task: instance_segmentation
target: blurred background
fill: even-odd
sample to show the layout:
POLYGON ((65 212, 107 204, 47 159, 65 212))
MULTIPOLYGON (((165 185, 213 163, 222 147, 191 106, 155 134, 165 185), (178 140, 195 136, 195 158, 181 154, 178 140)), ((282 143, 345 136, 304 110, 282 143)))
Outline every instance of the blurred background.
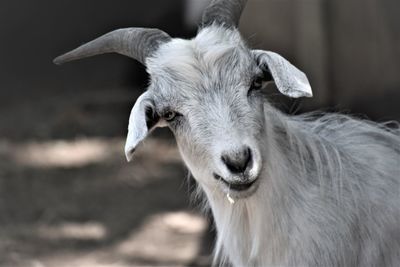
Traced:
MULTIPOLYGON (((51 64, 54 57, 113 29, 132 26, 160 28, 174 37, 188 38, 195 35, 202 11, 209 1, 201 0, 93 1, 42 0, 38 1, 0 1, 0 266, 112 267, 131 266, 209 266, 214 234, 209 216, 202 214, 190 200, 190 192, 194 185, 181 161, 171 135, 167 130, 157 130, 138 151, 133 162, 126 163, 123 150, 129 112, 138 95, 144 91, 147 81, 145 68, 131 59, 116 55, 104 55, 72 63, 59 67, 51 64)), ((270 50, 280 53, 306 73, 313 87, 315 98, 297 101, 282 98, 279 107, 292 114, 316 109, 341 111, 377 121, 400 120, 400 2, 395 0, 249 0, 241 21, 240 30, 251 47, 270 50)))

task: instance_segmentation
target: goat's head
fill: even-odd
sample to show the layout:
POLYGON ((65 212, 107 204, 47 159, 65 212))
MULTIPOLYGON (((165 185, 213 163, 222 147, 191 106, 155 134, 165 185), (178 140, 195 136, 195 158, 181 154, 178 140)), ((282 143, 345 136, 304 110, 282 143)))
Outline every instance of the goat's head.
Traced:
POLYGON ((129 120, 128 133, 125 152, 129 161, 137 145, 156 127, 167 126, 173 131, 185 162, 203 187, 214 188, 216 183, 221 186, 221 192, 231 189, 231 194, 240 197, 247 196, 256 190, 263 164, 262 154, 260 150, 265 124, 263 98, 259 92, 269 81, 274 81, 281 92, 292 97, 308 96, 312 95, 306 76, 278 54, 259 50, 250 50, 243 41, 236 27, 246 0, 218 0, 212 2, 203 15, 203 23, 196 37, 190 40, 174 39, 160 30, 137 28, 121 29, 107 34, 72 51, 55 59, 57 64, 102 53, 115 52, 131 57, 145 64, 151 80, 148 90, 139 97, 132 110, 129 120))

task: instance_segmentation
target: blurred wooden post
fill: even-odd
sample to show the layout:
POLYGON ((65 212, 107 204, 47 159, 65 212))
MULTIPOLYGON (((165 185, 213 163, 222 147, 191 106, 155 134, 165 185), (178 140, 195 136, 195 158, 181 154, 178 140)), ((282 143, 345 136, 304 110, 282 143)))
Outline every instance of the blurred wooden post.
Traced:
POLYGON ((309 78, 314 92, 314 103, 318 103, 318 105, 327 105, 330 100, 329 86, 327 74, 328 68, 327 55, 328 51, 327 40, 327 29, 323 17, 324 1, 318 0, 299 0, 297 1, 293 1, 294 11, 294 19, 293 24, 295 31, 295 43, 294 47, 295 51, 295 57, 298 64, 305 71, 309 78))

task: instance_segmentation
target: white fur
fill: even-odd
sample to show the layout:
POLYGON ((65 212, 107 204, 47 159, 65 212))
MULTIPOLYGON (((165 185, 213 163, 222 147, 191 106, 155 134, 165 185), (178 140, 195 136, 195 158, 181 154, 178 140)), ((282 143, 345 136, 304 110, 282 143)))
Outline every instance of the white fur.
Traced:
MULTIPOLYGON (((249 91, 253 77, 263 69, 275 67, 265 57, 272 54, 249 50, 241 39, 238 30, 213 26, 202 29, 195 38, 190 40, 175 39, 160 46, 159 50, 146 61, 151 80, 147 95, 151 100, 153 112, 161 116, 165 110, 174 110, 181 115, 172 122, 167 123, 175 135, 180 152, 186 164, 199 184, 198 194, 204 193, 215 220, 218 234, 215 251, 215 264, 231 263, 235 266, 400 266, 400 131, 389 129, 382 125, 338 114, 287 116, 278 111, 258 92, 249 91), (258 181, 253 191, 245 194, 232 192, 222 183, 214 178, 212 174, 217 173, 229 182, 235 181, 239 178, 230 172, 221 160, 221 153, 247 146, 253 151, 254 163, 249 176, 258 181), (232 205, 226 197, 228 191, 236 202, 232 205)), ((290 79, 281 83, 281 92, 298 96, 312 94, 307 80, 299 70, 285 72, 293 67, 286 61, 279 61, 288 66, 273 73, 275 79, 290 79)), ((148 130, 142 119, 133 122, 136 128, 148 130)), ((143 116, 146 107, 137 110, 143 116)))

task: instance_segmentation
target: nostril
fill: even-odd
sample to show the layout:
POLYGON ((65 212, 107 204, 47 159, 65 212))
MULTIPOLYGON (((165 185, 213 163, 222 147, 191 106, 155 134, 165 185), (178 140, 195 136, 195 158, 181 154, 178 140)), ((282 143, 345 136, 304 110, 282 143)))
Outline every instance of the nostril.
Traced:
POLYGON ((252 154, 250 148, 248 147, 247 146, 245 154, 246 156, 246 166, 248 166, 252 158, 252 154))
POLYGON ((251 159, 251 151, 249 147, 246 147, 244 150, 244 156, 246 161, 246 165, 248 164, 251 159))
POLYGON ((245 147, 239 151, 228 153, 224 153, 221 157, 221 159, 229 170, 233 173, 244 173, 250 163, 252 158, 252 154, 250 149, 249 147, 245 147))

